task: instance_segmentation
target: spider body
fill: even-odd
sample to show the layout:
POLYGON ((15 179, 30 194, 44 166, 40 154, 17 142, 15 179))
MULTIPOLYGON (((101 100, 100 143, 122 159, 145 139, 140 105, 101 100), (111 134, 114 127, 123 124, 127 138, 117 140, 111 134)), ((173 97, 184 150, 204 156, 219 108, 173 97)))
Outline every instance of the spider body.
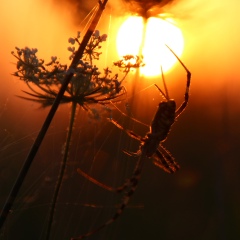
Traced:
POLYGON ((160 168, 162 168, 165 172, 172 173, 176 172, 180 167, 171 155, 161 144, 167 137, 172 125, 183 111, 184 111, 187 105, 189 97, 189 92, 191 76, 191 73, 175 53, 166 45, 169 49, 175 56, 181 64, 187 73, 187 81, 186 88, 184 96, 184 101, 177 110, 176 106, 176 102, 172 99, 169 98, 169 96, 164 76, 162 70, 162 78, 165 92, 162 90, 155 84, 165 100, 159 103, 158 109, 155 114, 150 126, 150 132, 143 138, 131 131, 125 129, 117 123, 115 121, 111 120, 117 127, 123 130, 131 137, 141 142, 139 150, 135 153, 124 150, 125 153, 131 156, 142 156, 153 159, 153 163, 160 168))
POLYGON ((175 116, 176 104, 174 100, 170 100, 168 101, 164 101, 159 104, 158 109, 151 123, 150 130, 150 132, 146 134, 145 138, 143 139, 143 143, 141 146, 141 152, 144 153, 149 159, 156 152, 159 145, 162 142, 166 139, 172 125, 175 121, 175 116))
POLYGON ((146 134, 144 138, 136 134, 132 131, 126 130, 116 122, 113 120, 111 120, 114 125, 121 129, 126 131, 129 136, 141 142, 140 145, 139 150, 135 153, 124 150, 125 153, 131 156, 143 156, 149 158, 153 158, 153 163, 165 171, 169 173, 173 173, 177 171, 180 167, 171 155, 161 144, 161 143, 165 141, 170 131, 171 127, 174 123, 176 118, 176 103, 173 99, 168 99, 167 89, 164 96, 167 100, 161 102, 158 107, 150 126, 150 131, 146 134))
MULTIPOLYGON (((175 173, 180 168, 178 164, 167 150, 160 144, 165 141, 172 126, 181 113, 184 111, 188 103, 191 74, 187 68, 174 52, 166 45, 175 56, 186 71, 187 73, 187 80, 183 103, 177 108, 174 100, 170 99, 168 93, 163 73, 161 73, 165 91, 163 91, 156 85, 155 85, 163 96, 164 100, 159 104, 156 112, 150 125, 150 131, 143 138, 132 131, 126 129, 111 118, 110 120, 115 126, 124 131, 132 138, 140 141, 140 145, 139 150, 135 153, 124 150, 125 153, 131 156, 138 157, 132 176, 128 179, 125 182, 122 186, 115 188, 100 182, 87 174, 78 168, 78 173, 93 183, 109 191, 120 193, 126 190, 124 197, 120 206, 112 218, 107 221, 94 230, 87 233, 76 238, 72 238, 72 240, 77 240, 85 238, 100 230, 115 221, 123 212, 136 189, 139 181, 144 160, 147 158, 153 159, 153 163, 158 167, 169 173, 175 173)), ((138 120, 133 119, 134 121, 139 122, 138 120)))

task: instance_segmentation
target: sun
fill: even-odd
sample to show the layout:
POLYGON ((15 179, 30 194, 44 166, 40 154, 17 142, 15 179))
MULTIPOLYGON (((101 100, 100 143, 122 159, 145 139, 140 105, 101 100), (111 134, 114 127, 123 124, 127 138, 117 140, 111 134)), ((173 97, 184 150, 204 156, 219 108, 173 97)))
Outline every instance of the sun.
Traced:
POLYGON ((144 59, 145 67, 141 68, 140 73, 146 76, 155 76, 161 74, 161 65, 164 72, 168 71, 177 61, 176 57, 169 51, 165 44, 167 44, 179 57, 182 54, 184 46, 184 41, 183 36, 181 31, 174 23, 173 19, 163 19, 156 17, 152 17, 144 21, 143 17, 138 17, 128 17, 123 23, 120 28, 118 32, 117 39, 117 49, 119 56, 130 54, 137 55, 143 55, 144 59))

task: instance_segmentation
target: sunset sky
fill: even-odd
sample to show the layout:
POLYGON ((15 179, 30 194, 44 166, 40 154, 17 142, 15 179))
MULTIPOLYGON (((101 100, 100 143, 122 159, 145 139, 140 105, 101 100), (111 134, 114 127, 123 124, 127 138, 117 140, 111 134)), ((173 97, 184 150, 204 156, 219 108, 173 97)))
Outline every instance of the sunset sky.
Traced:
MULTIPOLYGON (((137 236, 141 239, 154 239, 161 234, 164 240, 181 239, 191 240, 200 239, 216 239, 220 240, 240 238, 240 210, 239 206, 240 198, 239 188, 240 154, 239 148, 240 140, 240 27, 240 1, 236 0, 223 1, 215 0, 175 0, 167 9, 182 32, 184 40, 184 48, 181 58, 192 74, 189 104, 186 110, 178 119, 164 145, 174 156, 181 166, 180 172, 173 176, 166 176, 149 161, 146 165, 133 205, 141 203, 145 205, 144 210, 126 208, 127 216, 110 230, 90 239, 133 239, 137 236), (164 230, 160 231, 158 226, 163 226, 164 230), (173 225, 176 231, 172 231, 173 225)), ((38 56, 48 61, 51 56, 58 56, 62 63, 69 63, 68 38, 76 36, 77 30, 82 30, 86 22, 82 21, 95 5, 98 0, 80 1, 88 4, 77 5, 78 1, 14 0, 0 2, 0 54, 0 138, 0 182, 0 203, 2 204, 35 137, 42 124, 49 109, 41 109, 38 104, 17 98, 16 95, 24 95, 20 90, 28 88, 23 83, 10 74, 15 71, 15 60, 11 53, 17 46, 21 48, 25 47, 38 48, 38 56)), ((95 162, 99 158, 105 165, 99 165, 98 174, 105 180, 111 172, 117 176, 119 172, 110 164, 114 151, 121 152, 123 139, 128 137, 106 121, 102 125, 86 120, 86 116, 81 111, 76 128, 76 142, 73 142, 73 152, 87 158, 92 154, 95 162), (83 150, 78 149, 88 140, 90 144, 83 150), (89 131, 94 134, 91 140, 89 131), (111 136, 112 130, 116 135, 111 136), (105 166, 109 170, 106 174, 105 166)), ((152 84, 161 84, 160 76, 150 78, 130 75, 125 84, 133 111, 133 117, 149 124, 162 97, 152 84)), ((69 106, 61 106, 47 136, 29 178, 36 180, 36 175, 41 178, 50 161, 55 160, 55 168, 61 156, 60 152, 64 142, 69 114, 69 106), (40 165, 43 172, 37 172, 40 165)), ((104 55, 102 56, 101 67, 111 66, 112 62, 118 59, 116 47, 116 34, 128 10, 124 8, 121 1, 110 0, 98 27, 100 31, 109 35, 109 40, 103 47, 104 55)), ((187 74, 178 62, 165 76, 170 96, 176 100, 178 106, 183 102, 187 74)), ((29 195, 33 195, 33 201, 21 192, 16 210, 22 213, 27 203, 37 201, 34 206, 50 201, 45 199, 47 194, 42 197, 34 184, 32 188, 25 186, 29 195)), ((66 238, 60 239, 61 233, 64 223, 64 213, 60 212, 53 239, 64 240, 79 232, 80 223, 75 227, 68 226, 69 231, 64 232, 66 238)), ((86 192, 80 189, 86 203, 92 195, 97 199, 105 190, 96 188, 96 194, 90 192, 88 187, 86 192)), ((14 233, 4 233, 12 240, 30 223, 26 219, 26 224, 22 226, 14 233)), ((128 126, 144 135, 149 129, 140 127, 133 123, 128 126)), ((96 217, 85 230, 98 225, 103 222, 96 217)), ((73 223, 78 220, 85 222, 86 210, 79 218, 71 215, 73 223)), ((66 187, 64 197, 68 197, 71 189, 76 195, 78 190, 66 187)), ((122 169, 121 173, 131 175, 131 161, 126 171, 122 169)), ((130 143, 127 147, 131 151, 135 151, 138 145, 130 143)), ((20 214, 9 223, 10 227, 20 220, 20 214)), ((119 204, 119 197, 116 204, 116 198, 111 198, 110 206, 119 204)), ((65 209, 65 213, 74 213, 74 206, 71 210, 65 209)), ((39 226, 45 220, 43 217, 37 220, 39 226)), ((105 221, 111 213, 108 208, 105 221)), ((72 186, 76 183, 66 178, 72 186)), ((39 185, 47 188, 39 179, 39 185)), ((25 219, 32 218, 31 212, 25 219)), ((74 170, 80 166, 73 165, 74 170)), ((121 111, 127 111, 122 106, 121 111)), ((63 198, 65 202, 70 201, 63 198)))

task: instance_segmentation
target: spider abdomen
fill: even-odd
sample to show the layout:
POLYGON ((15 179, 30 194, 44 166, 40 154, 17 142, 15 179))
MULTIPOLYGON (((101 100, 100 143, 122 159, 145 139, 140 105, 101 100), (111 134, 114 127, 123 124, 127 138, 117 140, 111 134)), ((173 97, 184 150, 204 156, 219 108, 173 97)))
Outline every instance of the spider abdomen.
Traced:
POLYGON ((175 120, 175 116, 176 104, 174 100, 170 100, 168 101, 164 101, 159 104, 158 109, 152 121, 150 129, 150 132, 146 134, 145 140, 142 146, 141 147, 141 151, 148 157, 152 157, 152 155, 156 152, 158 147, 160 143, 161 142, 165 140, 169 132, 171 127, 175 120))
POLYGON ((166 102, 165 101, 160 103, 157 111, 151 124, 150 131, 150 135, 155 137, 160 141, 161 141, 165 140, 169 132, 171 127, 175 120, 175 118, 176 104, 174 100, 170 100, 166 102))

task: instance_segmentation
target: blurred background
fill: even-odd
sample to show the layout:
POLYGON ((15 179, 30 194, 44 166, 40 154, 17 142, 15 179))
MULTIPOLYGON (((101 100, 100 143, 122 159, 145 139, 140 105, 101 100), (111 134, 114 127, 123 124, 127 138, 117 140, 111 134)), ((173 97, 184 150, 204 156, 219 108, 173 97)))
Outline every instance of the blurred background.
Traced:
MULTIPOLYGON (((171 13, 182 32, 185 44, 181 58, 192 73, 189 105, 173 127, 164 145, 172 154, 182 168, 174 175, 167 174, 153 165, 150 160, 145 162, 139 185, 126 210, 118 220, 88 239, 141 239, 234 240, 240 239, 240 194, 239 190, 240 154, 239 148, 240 138, 239 58, 240 52, 239 16, 240 2, 236 0, 223 1, 191 0, 174 0, 164 6, 164 11, 171 13)), ((82 21, 93 8, 97 1, 65 1, 23 0, 21 1, 1 1, 0 77, 0 207, 3 205, 33 142, 46 116, 49 109, 42 109, 37 103, 26 101, 16 96, 25 94, 21 90, 27 90, 27 86, 10 74, 16 70, 14 57, 10 53, 16 47, 38 47, 38 57, 48 60, 52 56, 57 55, 62 63, 69 63, 67 38, 76 36, 76 31, 81 30, 86 22, 82 21)), ((100 225, 113 216, 122 199, 121 195, 110 193, 86 180, 75 171, 79 167, 100 181, 112 186, 119 186, 131 175, 136 159, 126 156, 121 150, 137 151, 139 143, 133 140, 106 120, 109 115, 105 112, 99 121, 90 119, 83 110, 79 109, 74 130, 68 167, 57 205, 51 239, 65 240, 82 234, 100 225)), ((26 179, 13 208, 0 235, 0 239, 40 239, 44 239, 49 209, 62 155, 69 118, 70 107, 66 105, 60 106, 26 179)), ((131 74, 124 84, 128 91, 127 99, 118 106, 122 111, 129 114, 149 125, 158 104, 163 99, 153 84, 161 84, 160 77, 148 78, 131 74)), ((115 43, 116 34, 123 18, 133 10, 128 6, 129 1, 110 1, 97 28, 103 33, 108 33, 109 37, 100 64, 111 66, 112 62, 118 59, 115 43)), ((186 81, 186 73, 180 65, 176 64, 165 76, 170 96, 180 105, 183 100, 186 81)), ((119 123, 144 137, 149 128, 136 123, 113 108, 112 115, 119 123)), ((160 0, 152 2, 158 4, 160 0)))

